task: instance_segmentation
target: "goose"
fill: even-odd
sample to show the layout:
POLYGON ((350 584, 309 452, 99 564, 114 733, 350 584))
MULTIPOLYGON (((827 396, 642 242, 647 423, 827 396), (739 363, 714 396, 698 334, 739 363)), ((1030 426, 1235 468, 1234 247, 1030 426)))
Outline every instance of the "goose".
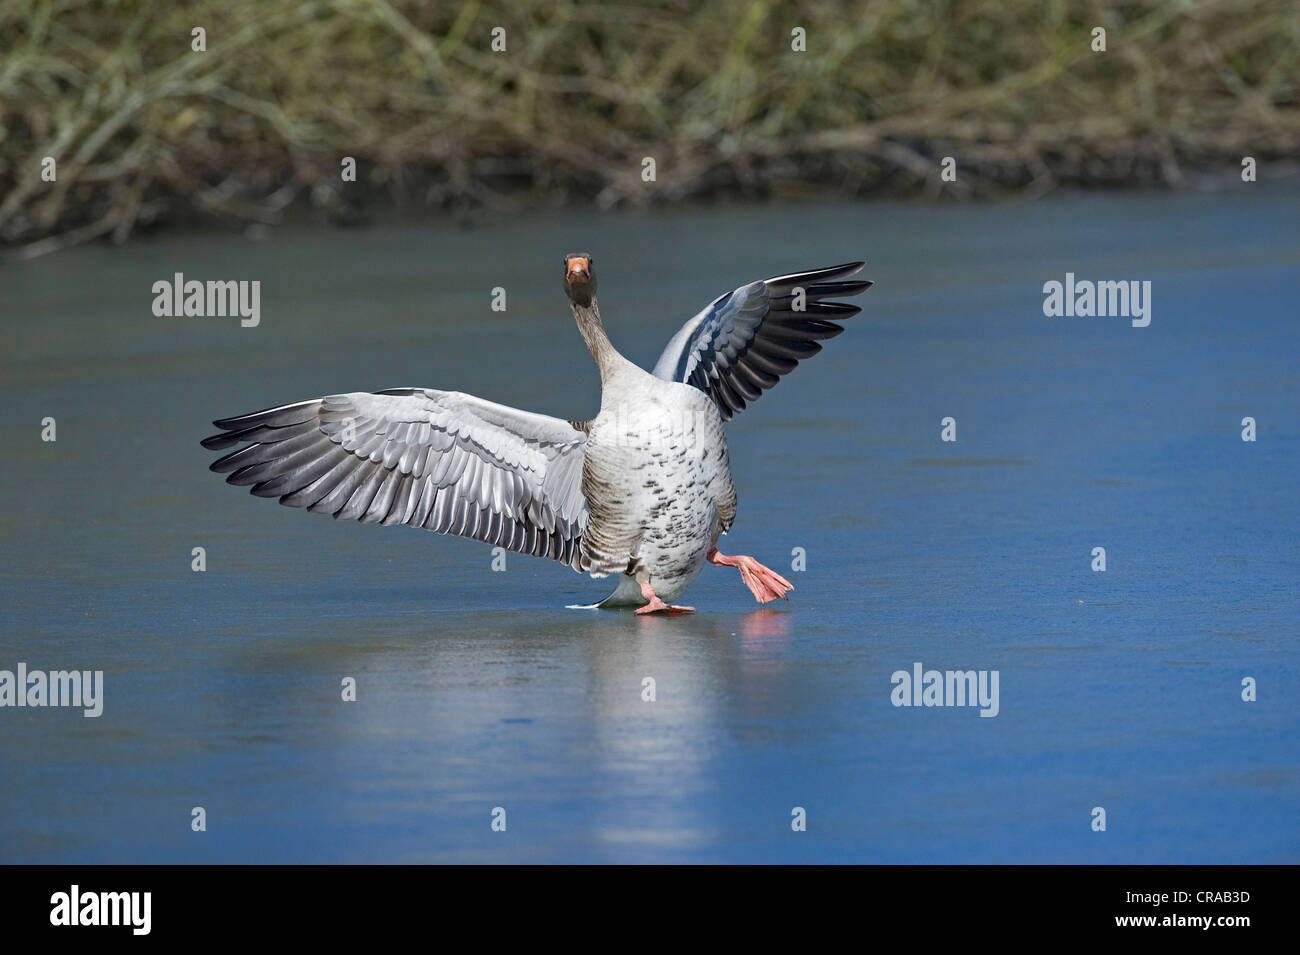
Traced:
POLYGON ((460 392, 412 387, 329 395, 214 421, 220 432, 201 441, 208 450, 234 449, 209 465, 230 483, 290 506, 366 523, 401 524, 468 537, 515 552, 553 559, 597 578, 619 575, 615 592, 593 607, 636 607, 639 614, 694 610, 674 603, 707 563, 734 568, 759 604, 786 597, 793 584, 749 555, 724 555, 715 545, 736 519, 736 501, 723 425, 822 347, 861 307, 827 299, 858 295, 873 283, 849 280, 865 263, 859 262, 779 276, 740 287, 717 298, 680 328, 649 373, 623 356, 608 339, 599 313, 594 257, 577 252, 563 258, 563 285, 580 334, 597 366, 602 384, 600 412, 592 419, 570 421, 516 409, 460 392))

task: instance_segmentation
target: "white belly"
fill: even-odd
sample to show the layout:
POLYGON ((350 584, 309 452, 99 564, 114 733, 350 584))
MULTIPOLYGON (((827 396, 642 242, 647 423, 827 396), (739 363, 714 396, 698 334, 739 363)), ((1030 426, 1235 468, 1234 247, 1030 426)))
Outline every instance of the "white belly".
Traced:
POLYGON ((613 408, 605 408, 591 424, 582 484, 590 511, 583 537, 583 554, 593 577, 618 573, 647 578, 659 596, 668 602, 682 593, 704 566, 706 555, 734 513, 734 496, 720 417, 710 399, 693 387, 651 379, 654 384, 613 408))

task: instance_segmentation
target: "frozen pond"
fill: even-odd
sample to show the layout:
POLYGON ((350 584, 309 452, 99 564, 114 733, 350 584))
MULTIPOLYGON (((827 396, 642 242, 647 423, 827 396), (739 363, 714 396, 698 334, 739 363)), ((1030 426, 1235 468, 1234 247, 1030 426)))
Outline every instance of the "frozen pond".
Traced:
POLYGON ((115 248, 85 248, 3 269, 0 668, 103 670, 103 712, 0 708, 0 862, 399 861, 1300 862, 1300 676, 1297 671, 1300 202, 1283 197, 1065 196, 1019 206, 793 205, 620 216, 544 215, 477 228, 282 229, 266 241, 179 233, 115 248), (596 254, 606 326, 617 345, 648 368, 681 322, 726 289, 771 275, 865 257, 873 288, 846 332, 733 423, 729 435, 740 513, 724 550, 753 554, 795 581, 791 603, 759 611, 733 570, 708 567, 684 599, 700 612, 670 619, 562 609, 610 590, 559 565, 513 555, 497 573, 486 545, 421 532, 326 520, 225 487, 199 443, 212 419, 327 393, 415 385, 451 389, 571 419, 595 414, 599 382, 560 291, 560 255, 579 248, 596 254), (260 321, 154 318, 151 284, 173 276, 260 280, 260 321), (892 706, 891 673, 927 668, 999 671, 999 709, 892 706), (1116 317, 1045 317, 1043 284, 1075 279, 1151 281, 1149 326, 1116 317), (358 701, 340 701, 340 680, 355 677, 358 701), (57 419, 57 442, 39 440, 43 417, 57 419), (1258 680, 1258 702, 1242 702, 1242 678, 1258 680), (207 832, 190 831, 193 806, 207 810, 207 832), (492 808, 506 808, 507 832, 491 831, 492 808), (807 810, 807 832, 791 831, 792 808, 807 810), (195 546, 206 548, 207 572, 190 570, 195 546), (940 441, 940 419, 951 416, 957 442, 940 441), (507 289, 507 311, 489 309, 496 286, 507 289), (1245 416, 1257 421, 1258 441, 1240 439, 1245 416), (1091 831, 1096 806, 1107 810, 1107 831, 1091 831), (1106 571, 1092 571, 1094 547, 1106 548, 1106 571), (657 700, 642 701, 643 678, 655 679, 657 700))

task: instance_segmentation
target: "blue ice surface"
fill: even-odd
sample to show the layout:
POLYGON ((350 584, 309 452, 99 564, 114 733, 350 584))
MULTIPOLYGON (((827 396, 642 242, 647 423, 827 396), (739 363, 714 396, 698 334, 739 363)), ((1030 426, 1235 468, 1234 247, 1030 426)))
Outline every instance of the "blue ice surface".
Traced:
POLYGON ((428 224, 336 233, 285 228, 261 244, 225 235, 174 233, 117 248, 85 247, 5 270, 0 472, 0 668, 103 669, 105 712, 0 708, 0 862, 934 862, 1235 863, 1300 861, 1300 739, 1297 702, 1300 238, 1296 194, 1258 189, 1237 196, 1064 195, 1022 205, 786 205, 599 217, 551 212, 465 230, 428 224), (489 548, 470 541, 325 519, 249 497, 207 471, 209 420, 320 394, 411 385, 457 390, 570 419, 595 415, 599 382, 559 291, 560 256, 574 246, 596 253, 605 321, 615 344, 647 368, 679 324, 722 291, 765 276, 865 257, 873 287, 843 335, 734 421, 728 432, 740 514, 723 550, 754 555, 795 581, 790 603, 759 610, 733 570, 708 567, 685 598, 699 612, 671 619, 562 609, 603 597, 611 584, 515 554, 495 573, 489 548), (151 284, 173 276, 261 280, 261 323, 153 317, 151 284), (999 671, 999 711, 891 705, 892 673, 927 668, 999 671), (1045 317, 1043 283, 1075 279, 1151 281, 1150 327, 1119 317, 1045 317), (44 416, 57 419, 57 442, 38 440, 44 416), (495 286, 509 290, 505 313, 489 308, 495 286), (940 420, 952 416, 958 441, 940 441, 940 420), (207 572, 190 571, 195 546, 206 548, 207 572), (194 806, 206 809, 207 832, 190 830, 194 806), (355 704, 339 698, 347 676, 359 685, 355 704), (1256 419, 1257 441, 1240 440, 1245 416, 1256 419), (807 832, 791 830, 793 808, 806 810, 807 832), (491 830, 493 808, 506 809, 506 832, 491 830), (1106 809, 1107 830, 1092 831, 1093 807, 1106 809), (1257 681, 1257 702, 1241 700, 1245 677, 1257 681), (1094 547, 1106 548, 1106 572, 1092 571, 1094 547))

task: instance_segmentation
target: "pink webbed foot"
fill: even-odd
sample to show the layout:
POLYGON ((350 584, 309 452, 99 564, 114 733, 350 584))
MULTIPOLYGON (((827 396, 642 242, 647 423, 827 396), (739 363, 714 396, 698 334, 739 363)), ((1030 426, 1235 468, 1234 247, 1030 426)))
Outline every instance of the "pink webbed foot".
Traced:
POLYGON ((751 557, 745 555, 727 556, 712 548, 707 555, 709 561, 717 565, 736 567, 740 572, 742 580, 760 604, 766 603, 777 598, 786 599, 787 592, 794 589, 793 585, 780 574, 764 566, 751 557))
POLYGON ((648 602, 645 606, 637 609, 636 614, 641 615, 658 612, 681 613, 694 612, 694 607, 673 605, 666 604, 662 599, 657 596, 651 585, 647 582, 642 582, 640 586, 642 595, 648 602))

